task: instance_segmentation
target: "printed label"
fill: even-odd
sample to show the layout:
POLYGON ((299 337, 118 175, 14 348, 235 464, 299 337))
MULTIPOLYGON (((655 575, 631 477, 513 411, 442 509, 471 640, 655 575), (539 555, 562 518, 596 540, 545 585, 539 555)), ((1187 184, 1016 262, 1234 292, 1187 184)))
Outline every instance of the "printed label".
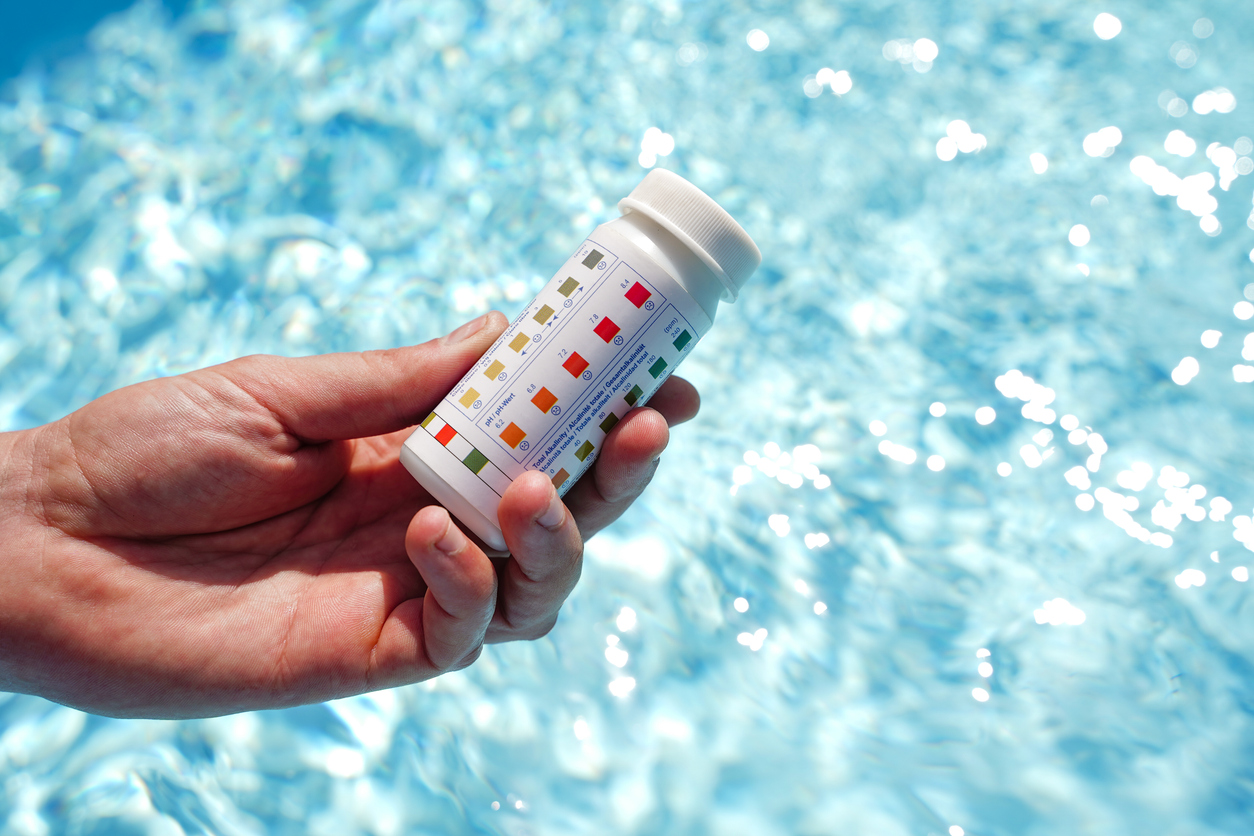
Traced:
POLYGON ((595 460, 607 436, 632 407, 643 405, 712 326, 711 320, 683 288, 634 244, 604 225, 578 249, 474 367, 442 401, 406 444, 450 485, 465 485, 469 474, 488 490, 462 490, 463 496, 493 521, 504 489, 525 470, 544 471, 563 495, 595 460))

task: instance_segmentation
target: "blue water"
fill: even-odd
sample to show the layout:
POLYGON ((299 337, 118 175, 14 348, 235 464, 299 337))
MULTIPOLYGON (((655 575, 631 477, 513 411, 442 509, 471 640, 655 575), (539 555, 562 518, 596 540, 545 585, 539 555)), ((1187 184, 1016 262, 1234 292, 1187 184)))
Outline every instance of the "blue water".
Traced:
POLYGON ((691 178, 740 220, 765 253, 760 272, 682 369, 704 393, 700 419, 677 431, 654 485, 625 519, 590 543, 584 577, 549 638, 489 649, 471 669, 409 688, 293 710, 187 722, 110 721, 18 695, 0 704, 0 812, 6 833, 876 834, 880 835, 1243 834, 1254 830, 1254 628, 1245 537, 1254 500, 1254 338, 1242 358, 1254 278, 1251 202, 1254 10, 1241 2, 1145 7, 1129 2, 605 3, 205 0, 175 20, 151 2, 99 24, 78 55, 10 82, 0 106, 0 426, 15 430, 52 420, 117 387, 259 351, 298 354, 422 342, 491 306, 513 314, 644 173, 641 143, 650 127, 672 135, 675 149, 655 162, 691 178), (1107 41, 1094 31, 1101 11, 1123 24, 1107 41))

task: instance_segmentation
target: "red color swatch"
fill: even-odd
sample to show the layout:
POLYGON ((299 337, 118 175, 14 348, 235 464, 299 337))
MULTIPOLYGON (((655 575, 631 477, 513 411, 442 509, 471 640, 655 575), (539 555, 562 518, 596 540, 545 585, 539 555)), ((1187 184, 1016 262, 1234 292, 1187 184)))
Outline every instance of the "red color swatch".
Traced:
POLYGON ((590 364, 575 351, 563 364, 564 368, 575 377, 580 376, 587 367, 590 364))
POLYGON ((610 342, 621 329, 612 320, 604 316, 594 329, 594 332, 606 342, 610 342))
POLYGON ((651 295, 650 291, 644 287, 641 283, 637 282, 625 294, 626 298, 634 305, 639 308, 646 302, 651 295))
POLYGON ((446 424, 436 435, 435 437, 438 442, 446 446, 457 434, 454 428, 450 425, 446 424))

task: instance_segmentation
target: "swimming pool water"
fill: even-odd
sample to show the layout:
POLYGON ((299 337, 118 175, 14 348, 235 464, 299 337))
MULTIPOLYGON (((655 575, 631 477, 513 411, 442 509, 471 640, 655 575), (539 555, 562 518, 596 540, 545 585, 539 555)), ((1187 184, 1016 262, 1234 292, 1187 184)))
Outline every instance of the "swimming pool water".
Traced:
POLYGON ((0 810, 8 833, 951 834, 1239 834, 1252 830, 1254 617, 1248 604, 1254 498, 1251 184, 1254 88, 1247 69, 1254 13, 1237 1, 1152 9, 1128 2, 600 3, 205 0, 173 22, 151 1, 99 25, 81 56, 11 82, 0 107, 0 426, 14 430, 52 420, 115 387, 260 351, 297 354, 398 345, 430 339, 490 306, 513 313, 653 163, 682 173, 723 203, 762 247, 763 268, 683 368, 704 393, 702 416, 677 432, 653 487, 623 520, 590 543, 584 577, 548 639, 490 648, 471 669, 407 688, 304 708, 187 722, 113 721, 16 695, 0 703, 0 810))

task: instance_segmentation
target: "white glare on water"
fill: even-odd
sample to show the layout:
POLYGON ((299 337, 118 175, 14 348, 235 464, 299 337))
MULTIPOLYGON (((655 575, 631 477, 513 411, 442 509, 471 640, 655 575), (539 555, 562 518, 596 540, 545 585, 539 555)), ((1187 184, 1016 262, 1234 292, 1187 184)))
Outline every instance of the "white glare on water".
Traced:
POLYGON ((636 681, 634 677, 624 676, 612 680, 608 685, 608 689, 612 695, 621 699, 626 697, 636 686, 636 681))
POLYGON ((1189 137, 1181 130, 1176 129, 1171 131, 1164 142, 1164 148, 1168 153, 1177 155, 1183 157, 1188 157, 1193 155, 1197 149, 1197 145, 1196 141, 1189 137))
POLYGON ((746 631, 738 634, 737 639, 738 643, 747 647, 752 651, 756 652, 761 649, 768 635, 768 631, 764 628, 760 628, 752 633, 746 631))
POLYGON ((1096 132, 1088 134, 1084 139, 1082 146, 1085 153, 1092 157, 1104 157, 1112 155, 1115 149, 1122 141, 1123 137, 1120 129, 1114 126, 1108 126, 1096 132))
POLYGON ((746 42, 751 49, 758 52, 763 51, 769 47, 770 39, 767 33, 760 29, 753 29, 746 35, 746 42))
POLYGON ((913 464, 917 459, 917 452, 913 449, 905 445, 898 444, 886 439, 879 443, 878 448, 880 453, 894 460, 904 464, 913 464))
POLYGON ((1083 466, 1077 465, 1065 472, 1064 477, 1067 482, 1082 491, 1087 491, 1091 486, 1091 478, 1088 470, 1083 466))
POLYGON ((977 422, 982 425, 987 425, 992 423, 996 418, 996 412, 991 406, 982 406, 975 411, 975 418, 977 422))
POLYGON ((1104 12, 1097 15, 1093 24, 1093 28, 1098 37, 1104 40, 1110 40, 1117 36, 1122 30, 1122 24, 1120 19, 1109 13, 1104 12))
POLYGON ((1193 111, 1200 115, 1206 115, 1213 112, 1224 114, 1232 112, 1236 108, 1237 102, 1235 96, 1228 88, 1218 87, 1214 89, 1202 92, 1195 97, 1192 104, 1193 111))
POLYGON ((814 83, 818 86, 820 93, 823 86, 828 86, 834 95, 842 95, 849 92, 852 88, 853 84, 850 74, 845 70, 835 71, 828 67, 824 67, 817 72, 814 78, 814 83))
POLYGON ((946 136, 937 142, 937 156, 946 161, 953 159, 957 152, 968 154, 979 152, 987 147, 987 139, 983 134, 974 132, 970 126, 965 120, 957 119, 949 122, 946 129, 946 136))
POLYGON ((1206 575, 1202 571, 1195 569, 1186 569, 1174 578, 1176 585, 1183 589, 1188 589, 1191 587, 1202 587, 1206 582, 1206 575))
POLYGON ((1036 468, 1043 464, 1044 458, 1038 448, 1034 445, 1028 444, 1021 447, 1019 451, 1021 457, 1026 465, 1030 468, 1036 468))
POLYGON ((1190 356, 1185 356, 1173 370, 1171 374, 1172 380, 1177 384, 1182 386, 1187 384, 1199 373, 1200 369, 1198 361, 1194 358, 1190 356))
POLYGON ((1035 152, 1030 155, 1029 159, 1033 170, 1037 174, 1043 174, 1048 170, 1049 162, 1046 156, 1043 153, 1035 152))
POLYGON ((641 150, 638 159, 639 164, 643 167, 650 168, 655 165, 659 156, 667 156, 674 150, 675 144, 672 135, 661 131, 659 127, 650 127, 645 132, 640 145, 641 150))
POLYGON ((637 623, 637 615, 635 610, 630 607, 623 607, 616 618, 616 623, 617 629, 621 632, 629 632, 634 629, 637 623))
POLYGON ((1037 624, 1048 624, 1052 626, 1080 626, 1086 621, 1086 614, 1081 610, 1063 598, 1056 598, 1045 602, 1042 607, 1034 611, 1034 618, 1037 624))
POLYGON ((1071 228, 1068 234, 1068 239, 1071 244, 1077 247, 1082 247, 1088 244, 1091 238, 1089 228, 1083 224, 1074 224, 1071 228))
POLYGON ((934 417, 941 417, 945 415, 947 410, 946 405, 941 402, 933 402, 929 408, 929 413, 934 417))

